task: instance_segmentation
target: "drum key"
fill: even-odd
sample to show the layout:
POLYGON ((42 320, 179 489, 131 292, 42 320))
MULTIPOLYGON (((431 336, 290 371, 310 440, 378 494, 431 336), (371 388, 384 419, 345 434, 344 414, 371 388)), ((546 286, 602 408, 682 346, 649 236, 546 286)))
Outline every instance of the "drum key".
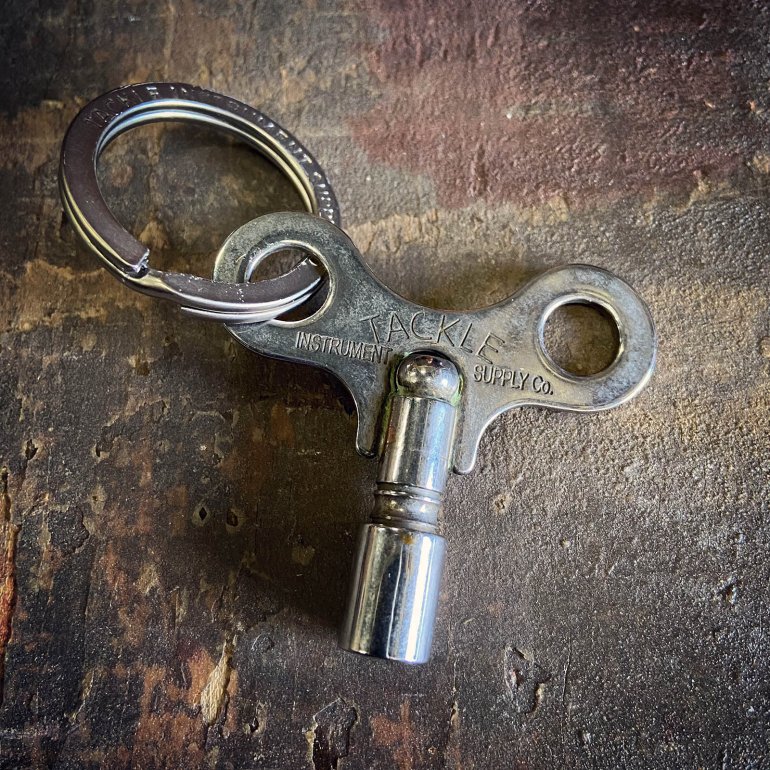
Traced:
POLYGON ((322 170, 298 141, 269 118, 239 102, 189 85, 156 83, 118 89, 89 104, 73 122, 63 146, 60 181, 65 209, 79 234, 111 272, 134 289, 179 303, 189 314, 222 320, 235 339, 254 352, 325 368, 341 380, 354 398, 358 414, 357 449, 380 460, 371 518, 361 532, 340 645, 347 650, 410 663, 423 663, 429 659, 446 546, 439 532, 441 507, 449 474, 471 472, 483 431, 497 415, 518 405, 587 412, 618 406, 638 394, 653 373, 657 337, 648 311, 640 297, 619 278, 600 268, 577 264, 547 271, 506 300, 474 312, 439 311, 410 302, 388 289, 370 273, 354 244, 340 228, 336 199, 322 170), (124 129, 149 120, 183 120, 201 122, 240 137, 264 153, 293 180, 310 213, 275 213, 257 218, 231 233, 217 256, 213 281, 150 269, 147 250, 116 222, 100 196, 94 170, 102 147, 124 129), (617 325, 620 343, 612 365, 595 375, 579 377, 562 369, 551 359, 543 343, 547 318, 561 305, 576 303, 590 304, 606 312, 617 325), (249 282, 258 265, 271 254, 295 248, 307 255, 297 268, 274 280, 249 282), (304 303, 326 281, 328 291, 319 309, 299 321, 282 318, 287 311, 304 303))

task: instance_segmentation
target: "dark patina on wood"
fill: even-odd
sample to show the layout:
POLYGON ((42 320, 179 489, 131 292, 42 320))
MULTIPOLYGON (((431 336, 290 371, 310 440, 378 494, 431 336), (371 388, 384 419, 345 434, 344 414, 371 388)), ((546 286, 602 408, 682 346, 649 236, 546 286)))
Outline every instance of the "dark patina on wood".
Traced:
MULTIPOLYGON (((469 3, 229 5, 172 0, 168 3, 9 5, 0 24, 0 197, 0 562, 0 767, 339 768, 764 767, 768 751, 768 475, 770 471, 770 197, 769 9, 762 3, 469 3), (60 141, 77 108, 112 86, 150 79, 195 82, 253 104, 291 128, 312 149, 336 185, 346 229, 382 281, 416 302, 455 309, 477 308, 502 298, 547 267, 578 261, 604 266, 632 284, 649 304, 660 334, 659 368, 647 391, 621 410, 584 416, 524 409, 499 419, 482 442, 478 470, 450 483, 444 525, 449 551, 433 663, 409 669, 340 653, 335 644, 357 526, 365 517, 376 468, 354 452, 355 415, 342 388, 323 372, 248 355, 218 326, 195 321, 118 285, 79 247, 61 212, 55 180, 60 141)), ((210 275, 212 255, 233 228, 265 211, 301 207, 288 186, 263 159, 204 132, 163 125, 122 137, 107 153, 101 183, 116 212, 171 268, 210 275)), ((554 343, 587 366, 606 355, 607 340, 585 318, 575 317, 580 351, 564 335, 554 343)))

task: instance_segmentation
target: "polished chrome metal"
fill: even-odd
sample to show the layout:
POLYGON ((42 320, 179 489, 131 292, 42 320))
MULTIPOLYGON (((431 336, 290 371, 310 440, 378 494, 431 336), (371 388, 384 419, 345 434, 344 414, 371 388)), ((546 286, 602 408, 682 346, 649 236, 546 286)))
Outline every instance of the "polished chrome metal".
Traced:
POLYGON ((359 538, 349 601, 339 640, 342 649, 375 657, 407 663, 426 663, 430 658, 439 592, 445 557, 445 540, 438 535, 389 527, 373 523, 363 525, 359 538))
POLYGON ((362 528, 348 608, 339 640, 343 649, 413 664, 429 659, 446 544, 439 533, 440 513, 449 472, 468 473, 474 466, 480 438, 491 421, 505 410, 524 405, 589 412, 618 406, 638 394, 653 373, 657 345, 654 325, 642 300, 626 283, 602 269, 579 264, 548 271, 501 303, 473 312, 438 311, 420 306, 393 293, 370 273, 353 243, 339 228, 339 210, 328 180, 307 151, 289 134, 256 110, 219 94, 180 84, 157 83, 126 87, 107 94, 84 108, 70 127, 62 149, 60 187, 64 207, 77 232, 113 274, 136 290, 177 302, 190 314, 226 321, 230 332, 249 349, 268 355, 312 364, 333 372, 350 390, 358 410, 357 448, 365 455, 379 454, 380 465, 371 520, 362 528), (96 163, 103 148, 119 133, 135 125, 160 120, 194 121, 234 134, 264 153, 294 182, 308 210, 316 214, 272 214, 254 220, 232 233, 218 254, 213 281, 150 269, 148 251, 115 220, 101 197, 96 179, 96 163), (566 303, 592 304, 607 312, 617 325, 620 343, 614 362, 602 372, 586 377, 571 374, 554 363, 544 345, 544 328, 553 310, 566 303), (280 279, 248 283, 257 265, 269 255, 285 249, 299 249, 310 256, 280 279), (289 321, 276 318, 307 300, 321 283, 319 262, 328 275, 328 293, 320 308, 300 320, 289 321))
POLYGON ((548 270, 502 302, 473 312, 442 311, 420 306, 395 294, 372 275, 355 246, 341 230, 325 221, 299 213, 277 213, 259 217, 235 231, 224 244, 216 260, 215 279, 230 282, 246 281, 252 270, 270 254, 289 247, 302 250, 324 265, 329 275, 328 293, 322 308, 303 320, 262 324, 227 325, 231 333, 247 348, 267 355, 311 364, 332 371, 346 386, 356 402, 358 417, 357 447, 363 455, 376 455, 381 407, 389 393, 392 367, 412 352, 429 350, 454 362, 464 383, 453 466, 455 472, 468 474, 473 468, 481 435, 495 417, 510 408, 529 405, 569 411, 590 412, 616 407, 637 395, 652 375, 656 356, 656 334, 650 314, 638 294, 620 278, 600 268, 578 264, 548 270), (577 376, 557 367, 544 348, 543 331, 548 318, 557 307, 570 303, 585 303, 603 308, 618 326, 619 344, 616 358, 608 368, 592 376, 577 376))
POLYGON ((236 100, 211 91, 182 83, 145 83, 119 88, 99 97, 84 107, 70 125, 62 147, 59 182, 63 207, 78 234, 112 274, 135 290, 179 304, 193 315, 231 322, 254 322, 272 319, 302 304, 319 288, 322 278, 316 266, 308 259, 278 278, 247 284, 233 285, 189 275, 159 271, 149 267, 149 250, 117 221, 105 203, 97 183, 96 168, 101 151, 118 135, 135 126, 161 121, 177 121, 198 123, 232 135, 255 148, 275 164, 293 183, 308 211, 338 225, 340 220, 338 203, 326 175, 308 151, 297 139, 266 115, 236 100))
POLYGON ((272 356, 308 363, 330 370, 348 387, 358 408, 357 449, 366 455, 380 454, 380 470, 371 521, 362 530, 348 610, 339 643, 346 649, 410 663, 428 659, 445 545, 437 529, 448 469, 465 474, 473 468, 481 435, 495 416, 512 407, 532 405, 555 409, 589 412, 618 406, 636 395, 651 377, 656 357, 656 333, 648 311, 640 297, 624 282, 607 271, 581 264, 547 271, 501 303, 472 312, 439 311, 417 305, 393 293, 370 273, 350 239, 334 225, 302 214, 271 214, 248 223, 231 235, 218 254, 215 278, 232 282, 245 281, 262 259, 287 247, 303 250, 325 266, 329 276, 329 290, 323 306, 302 321, 227 326, 231 333, 249 349, 272 356), (620 342, 615 360, 606 370, 587 377, 567 373, 553 362, 544 346, 544 328, 550 314, 562 304, 585 303, 603 308, 617 324, 620 342))
POLYGON ((383 437, 374 507, 370 522, 362 528, 346 616, 340 635, 340 646, 350 651, 408 663, 421 663, 429 660, 445 550, 445 541, 438 533, 439 515, 451 463, 461 382, 457 368, 447 359, 428 353, 413 353, 402 360, 396 370, 395 388, 386 405, 387 422, 383 437))
POLYGON ((451 466, 460 390, 460 376, 454 364, 447 359, 430 353, 413 353, 403 359, 396 369, 395 389, 386 403, 387 426, 383 433, 373 519, 381 524, 435 531, 446 482, 451 466))

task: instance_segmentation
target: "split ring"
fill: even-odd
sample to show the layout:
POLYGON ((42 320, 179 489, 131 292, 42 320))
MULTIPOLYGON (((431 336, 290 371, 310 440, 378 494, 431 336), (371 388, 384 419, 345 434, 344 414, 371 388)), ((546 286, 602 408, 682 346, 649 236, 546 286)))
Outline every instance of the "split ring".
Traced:
POLYGON ((103 198, 97 181, 96 168, 100 154, 111 141, 126 130, 152 122, 177 121, 202 124, 231 135, 252 146, 278 167, 294 185, 307 211, 340 226, 339 208, 329 180, 308 150, 291 134, 261 112, 232 98, 194 86, 176 83, 146 83, 118 88, 99 97, 84 107, 69 126, 61 151, 59 186, 64 209, 77 233, 114 276, 137 291, 174 302, 200 316, 230 322, 250 322, 270 320, 303 303, 318 289, 322 280, 316 265, 308 258, 280 277, 252 283, 230 284, 185 274, 155 270, 149 264, 150 251, 116 220, 103 198))

